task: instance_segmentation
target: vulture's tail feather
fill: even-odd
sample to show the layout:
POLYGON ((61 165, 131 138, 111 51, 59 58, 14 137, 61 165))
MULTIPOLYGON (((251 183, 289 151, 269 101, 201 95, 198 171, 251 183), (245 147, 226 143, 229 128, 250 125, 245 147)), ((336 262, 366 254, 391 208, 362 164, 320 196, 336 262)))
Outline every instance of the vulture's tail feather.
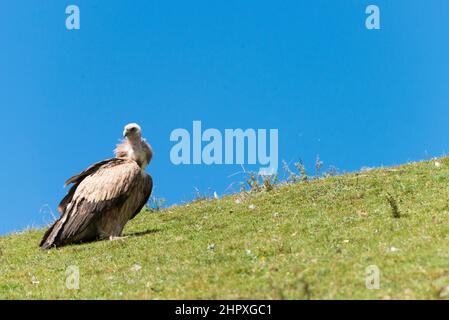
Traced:
POLYGON ((48 229, 44 235, 42 241, 41 239, 40 245, 41 249, 51 249, 52 247, 56 247, 60 245, 59 241, 57 240, 58 236, 58 234, 62 226, 62 224, 61 219, 59 219, 48 229))
POLYGON ((39 245, 41 249, 49 249, 52 247, 52 243, 51 241, 47 241, 49 240, 49 236, 53 229, 54 225, 48 229, 44 235, 44 236, 39 245))

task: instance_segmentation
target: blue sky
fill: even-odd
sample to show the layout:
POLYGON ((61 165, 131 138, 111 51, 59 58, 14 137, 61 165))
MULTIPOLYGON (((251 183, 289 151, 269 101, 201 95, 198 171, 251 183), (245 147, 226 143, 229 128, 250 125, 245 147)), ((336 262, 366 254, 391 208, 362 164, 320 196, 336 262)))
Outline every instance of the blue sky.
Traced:
POLYGON ((205 192, 210 188, 220 194, 231 184, 244 178, 231 175, 241 169, 236 165, 209 166, 203 165, 175 166, 170 161, 170 133, 177 128, 192 130, 192 121, 200 120, 204 128, 262 128, 279 130, 279 158, 289 162, 301 159, 311 172, 318 153, 327 168, 331 164, 343 171, 357 170, 364 166, 391 165, 439 156, 449 151, 449 127, 446 123, 449 115, 449 2, 445 0, 415 1, 346 0, 270 1, 117 1, 72 0, 32 1, 3 1, 0 11, 0 123, 3 135, 0 178, 0 234, 32 226, 41 226, 48 222, 50 209, 56 212, 57 203, 66 191, 62 187, 64 180, 95 162, 110 157, 126 122, 139 122, 156 154, 148 169, 155 182, 154 195, 168 199, 169 203, 181 203, 193 199, 195 187, 205 192), (65 7, 71 4, 77 4, 81 11, 81 30, 69 31, 65 28, 65 7), (379 5, 381 12, 381 30, 366 30, 365 25, 365 7, 370 4, 379 5))

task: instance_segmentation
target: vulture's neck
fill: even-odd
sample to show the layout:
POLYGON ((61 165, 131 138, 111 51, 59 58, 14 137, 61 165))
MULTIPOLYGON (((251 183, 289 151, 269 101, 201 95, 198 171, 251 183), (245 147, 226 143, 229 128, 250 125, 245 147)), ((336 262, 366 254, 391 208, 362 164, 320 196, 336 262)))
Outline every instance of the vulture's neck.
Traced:
POLYGON ((118 145, 115 151, 116 156, 126 158, 134 160, 141 168, 143 172, 146 168, 146 167, 151 159, 148 156, 148 151, 146 150, 148 145, 145 141, 139 138, 140 139, 125 139, 122 143, 118 145))

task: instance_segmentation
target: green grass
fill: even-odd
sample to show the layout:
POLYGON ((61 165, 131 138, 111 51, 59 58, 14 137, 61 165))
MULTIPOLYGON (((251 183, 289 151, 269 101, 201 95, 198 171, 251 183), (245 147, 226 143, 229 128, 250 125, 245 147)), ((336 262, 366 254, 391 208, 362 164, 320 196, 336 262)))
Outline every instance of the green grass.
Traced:
POLYGON ((404 165, 279 186, 268 192, 232 195, 218 200, 203 200, 154 212, 143 212, 125 228, 125 234, 130 237, 122 241, 103 241, 42 252, 37 246, 45 230, 32 230, 0 238, 0 299, 84 299, 88 298, 113 299, 341 299, 428 299, 444 297, 449 281, 449 157, 436 160, 442 165, 435 166, 435 160, 404 165), (377 265, 381 271, 380 290, 370 290, 365 287, 366 268, 371 265, 377 265), (73 265, 79 267, 80 275, 79 291, 66 289, 66 269, 73 265))

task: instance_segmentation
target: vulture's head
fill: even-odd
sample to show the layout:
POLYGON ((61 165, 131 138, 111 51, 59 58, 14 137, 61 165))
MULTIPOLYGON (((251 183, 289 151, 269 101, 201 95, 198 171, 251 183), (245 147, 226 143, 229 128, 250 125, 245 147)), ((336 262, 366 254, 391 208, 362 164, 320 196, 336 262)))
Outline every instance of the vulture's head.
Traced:
POLYGON ((151 146, 147 143, 145 139, 142 139, 141 132, 141 127, 135 123, 131 123, 126 125, 123 132, 124 140, 118 145, 114 151, 116 157, 121 158, 128 158, 133 160, 137 162, 144 171, 146 167, 152 159, 152 150, 151 146))
POLYGON ((123 137, 128 139, 129 140, 136 140, 141 138, 141 128, 138 124, 134 123, 130 123, 125 126, 123 133, 123 137))

